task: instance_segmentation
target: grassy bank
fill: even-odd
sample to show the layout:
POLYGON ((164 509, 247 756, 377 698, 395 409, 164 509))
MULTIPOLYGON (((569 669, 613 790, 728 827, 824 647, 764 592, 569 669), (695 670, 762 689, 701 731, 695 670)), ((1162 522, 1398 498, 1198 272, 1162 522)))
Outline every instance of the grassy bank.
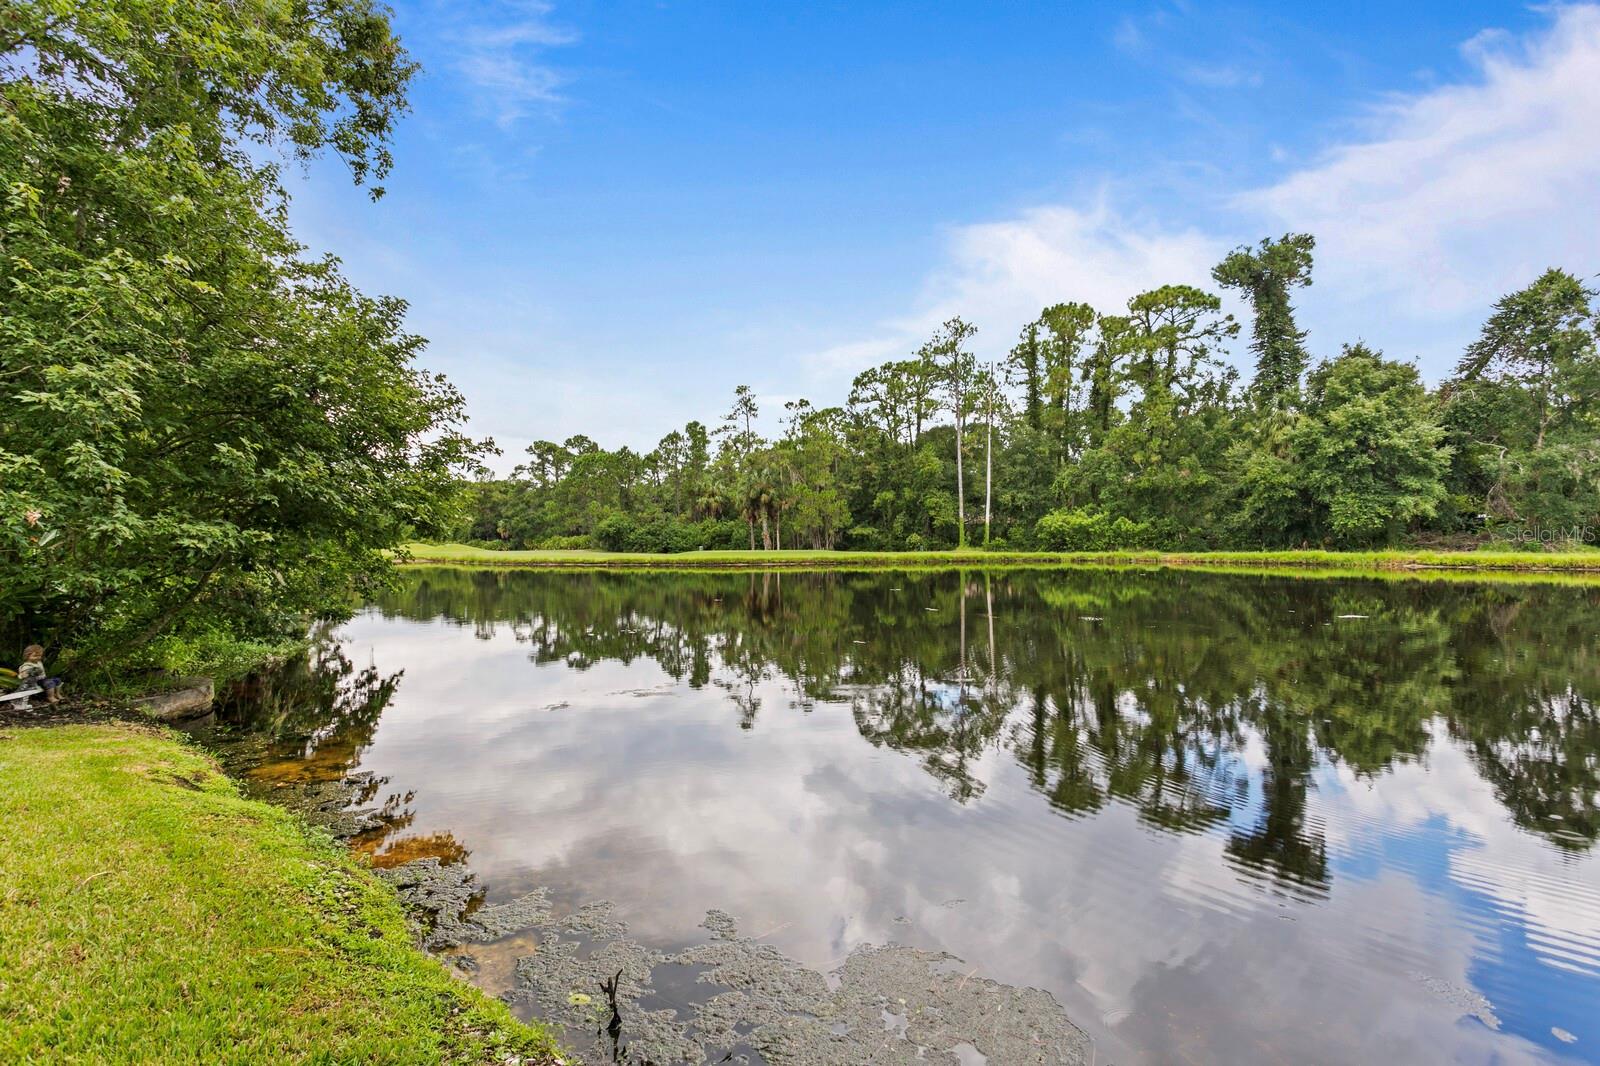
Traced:
POLYGON ((782 551, 704 551, 676 554, 657 554, 543 550, 495 551, 465 545, 415 543, 406 547, 410 563, 588 569, 614 568, 783 569, 919 569, 965 567, 1042 567, 1064 565, 1132 566, 1186 566, 1239 569, 1302 569, 1353 571, 1450 570, 1467 571, 1600 572, 1600 551, 1567 553, 1474 551, 1470 552, 1410 551, 1337 552, 1316 550, 1197 552, 988 552, 980 550, 905 552, 782 551))
POLYGON ((554 1061, 549 1038, 514 1021, 504 1006, 451 976, 440 963, 415 949, 393 893, 330 842, 313 837, 286 811, 242 798, 206 757, 165 733, 124 725, 85 725, 46 729, 11 729, 0 735, 0 1062, 269 1061, 502 1063, 554 1061))

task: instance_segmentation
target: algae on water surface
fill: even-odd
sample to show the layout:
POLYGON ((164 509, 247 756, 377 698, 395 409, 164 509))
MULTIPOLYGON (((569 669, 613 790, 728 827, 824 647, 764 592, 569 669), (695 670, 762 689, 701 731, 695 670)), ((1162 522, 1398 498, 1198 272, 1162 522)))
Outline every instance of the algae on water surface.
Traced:
MULTIPOLYGON (((1090 1041, 1046 991, 1005 985, 965 971, 954 956, 896 945, 861 945, 829 976, 808 968, 770 946, 740 935, 733 917, 714 909, 705 916, 709 940, 672 953, 638 943, 608 901, 594 901, 556 920, 543 891, 468 913, 474 891, 470 873, 429 857, 384 873, 422 920, 428 944, 436 948, 496 941, 519 931, 534 933, 536 948, 516 960, 514 984, 506 998, 563 1027, 576 1051, 592 1063, 670 1064, 731 1061, 782 1066, 893 1065, 958 1066, 973 1062, 1070 1066, 1090 1061, 1090 1041), (662 985, 690 989, 677 1006, 660 1006, 662 985)), ((470 948, 456 957, 464 969, 474 969, 470 948)))

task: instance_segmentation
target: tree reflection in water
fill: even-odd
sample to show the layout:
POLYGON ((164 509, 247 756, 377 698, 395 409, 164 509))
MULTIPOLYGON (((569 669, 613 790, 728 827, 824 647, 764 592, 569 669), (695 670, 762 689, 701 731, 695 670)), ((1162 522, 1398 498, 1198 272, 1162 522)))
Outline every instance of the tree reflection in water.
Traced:
POLYGON ((385 792, 389 779, 355 772, 374 737, 381 716, 392 700, 404 673, 382 674, 373 666, 356 668, 326 622, 313 630, 310 651, 273 671, 249 678, 223 693, 217 713, 226 730, 220 746, 225 760, 236 767, 250 792, 299 809, 313 822, 349 839, 351 847, 370 856, 376 867, 395 866, 417 858, 435 857, 446 863, 465 861, 470 851, 449 833, 407 834, 414 820, 411 793, 385 792), (352 820, 351 808, 364 813, 352 820))
MULTIPOLYGON (((651 660, 681 684, 725 690, 740 728, 755 728, 764 713, 758 687, 781 678, 802 712, 822 702, 847 705, 864 740, 915 758, 958 804, 979 801, 985 754, 1003 750, 1024 766, 1038 795, 1066 816, 1083 816, 1114 802, 1131 805, 1145 824, 1165 832, 1226 831, 1228 857, 1243 871, 1305 894, 1327 890, 1328 847, 1307 803, 1319 767, 1336 764, 1367 777, 1424 756, 1438 729, 1461 741, 1516 823, 1573 852, 1588 850, 1600 832, 1596 795, 1600 787, 1600 671, 1593 634, 1600 630, 1600 589, 1581 585, 1516 585, 1082 570, 898 573, 575 573, 428 569, 415 571, 375 605, 386 616, 451 619, 487 639, 507 627, 535 661, 581 670, 603 661, 651 660)), ((352 767, 400 679, 358 671, 326 642, 289 686, 256 713, 270 732, 305 745, 309 762, 352 767)))

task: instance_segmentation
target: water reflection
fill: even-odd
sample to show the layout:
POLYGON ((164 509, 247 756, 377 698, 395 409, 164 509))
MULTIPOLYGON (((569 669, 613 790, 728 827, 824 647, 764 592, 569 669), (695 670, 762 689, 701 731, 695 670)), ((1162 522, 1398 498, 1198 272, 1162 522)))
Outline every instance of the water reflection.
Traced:
POLYGON ((1129 800, 1152 825, 1179 830, 1228 818, 1249 796, 1234 772, 1247 729, 1262 737, 1268 756, 1258 818, 1235 837, 1240 858, 1299 884, 1326 882, 1325 856, 1304 821, 1305 789, 1317 758, 1331 759, 1367 777, 1423 755, 1436 715, 1464 740, 1516 822, 1567 849, 1586 850, 1600 834, 1600 659, 1595 655, 1600 589, 1230 577, 1165 570, 1138 576, 1096 571, 942 575, 815 574, 677 575, 511 573, 440 569, 420 572, 377 606, 388 617, 451 619, 488 641, 505 625, 536 661, 584 669, 598 662, 652 659, 672 678, 702 689, 717 673, 745 728, 752 726, 761 707, 752 695, 758 682, 777 675, 794 685, 796 705, 848 699, 863 738, 917 756, 959 802, 984 790, 969 768, 974 754, 996 741, 1011 710, 1025 703, 1029 727, 1010 746, 1053 805, 1069 814, 1097 810, 1109 796, 1129 800))
POLYGON ((446 863, 466 862, 471 853, 450 831, 408 834, 414 820, 414 791, 388 791, 389 778, 359 771, 362 757, 371 745, 381 716, 393 700, 404 670, 383 674, 373 665, 358 669, 326 623, 313 632, 310 651, 279 669, 235 684, 220 696, 218 718, 234 727, 223 736, 219 746, 225 761, 252 794, 300 809, 311 821, 335 832, 381 869, 432 856, 446 863))
POLYGON ((1004 980, 1049 987, 1118 1061, 1528 1057, 1600 1056, 1600 1028, 1585 1005, 1600 995, 1600 874, 1592 851, 1600 825, 1600 668, 1595 649, 1600 593, 1592 587, 1480 585, 1093 571, 911 574, 584 574, 417 570, 288 683, 256 702, 271 744, 253 771, 257 780, 378 770, 365 797, 382 815, 362 843, 380 857, 466 854, 499 892, 537 881, 571 893, 610 894, 665 940, 686 936, 684 916, 722 905, 788 930, 775 940, 819 966, 861 939, 919 939, 954 950, 1004 980), (913 768, 942 798, 923 799, 898 767, 913 768))

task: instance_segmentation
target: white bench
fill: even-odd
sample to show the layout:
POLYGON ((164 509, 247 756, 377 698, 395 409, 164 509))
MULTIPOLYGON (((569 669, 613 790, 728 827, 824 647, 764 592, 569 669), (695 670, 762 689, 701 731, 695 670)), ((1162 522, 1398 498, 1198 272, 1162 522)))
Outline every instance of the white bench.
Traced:
POLYGON ((42 694, 44 690, 38 687, 33 687, 6 694, 0 694, 0 708, 4 708, 8 704, 15 704, 14 709, 23 710, 32 710, 31 697, 42 694))

